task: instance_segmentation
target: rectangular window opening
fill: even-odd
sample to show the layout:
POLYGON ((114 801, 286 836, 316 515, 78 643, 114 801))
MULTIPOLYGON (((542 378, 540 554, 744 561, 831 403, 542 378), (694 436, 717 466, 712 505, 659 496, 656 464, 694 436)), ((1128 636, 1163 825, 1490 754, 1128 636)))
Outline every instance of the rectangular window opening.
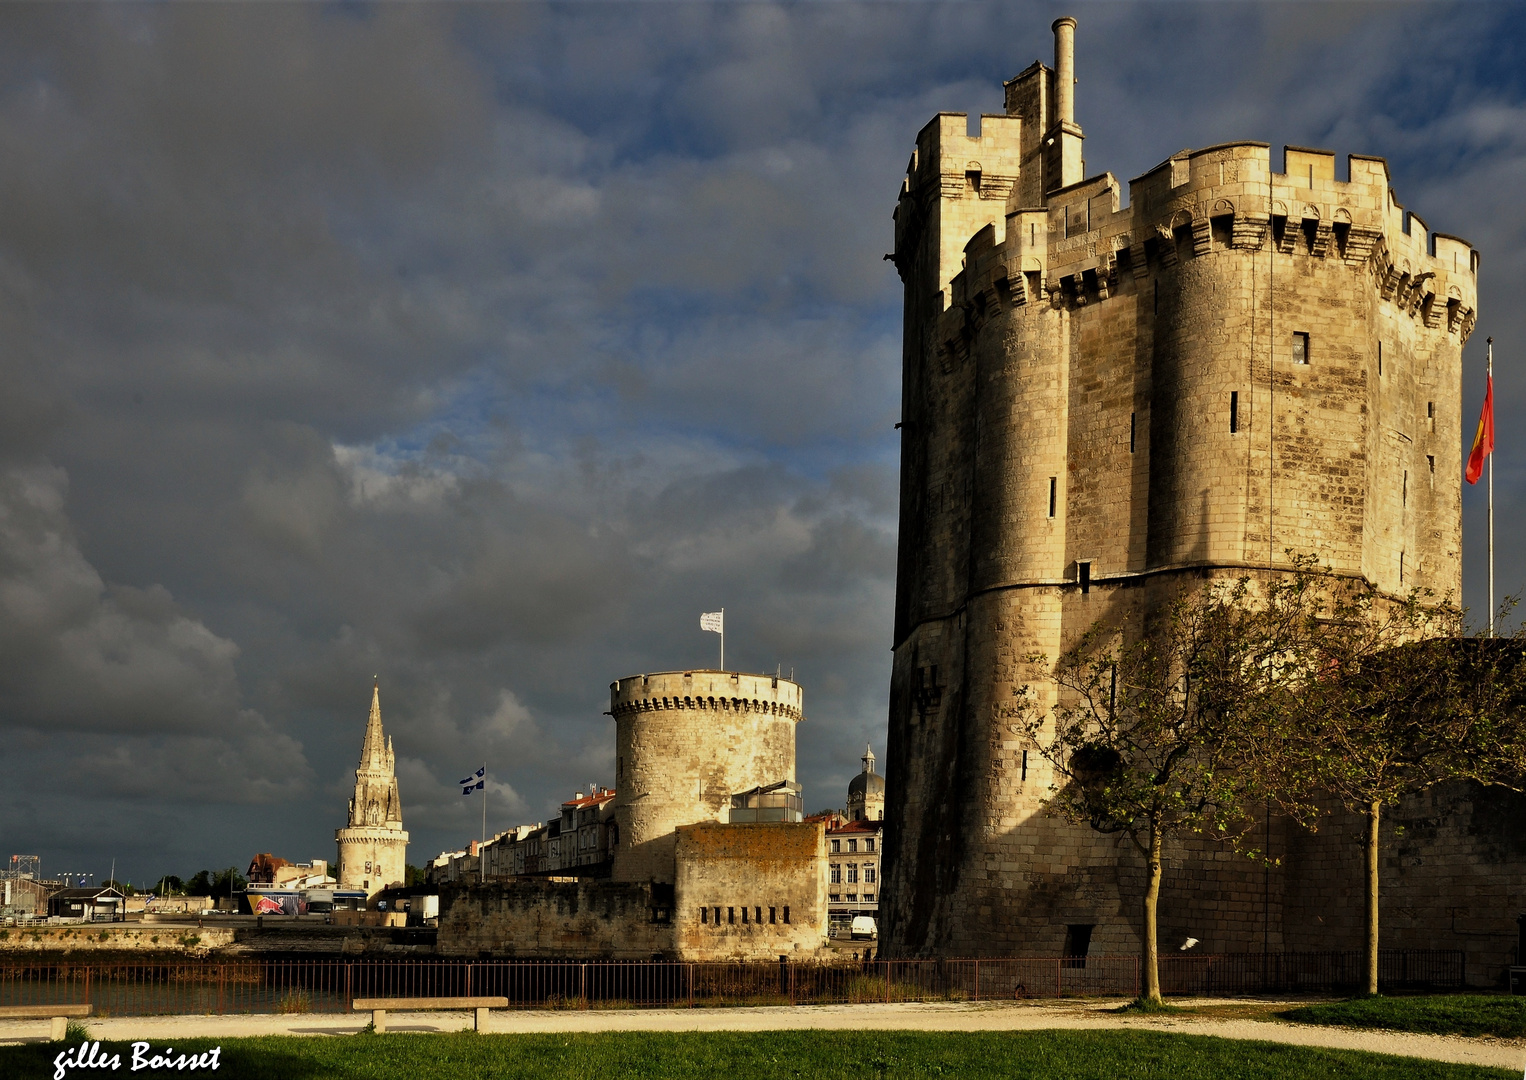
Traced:
POLYGON ((1054 518, 1056 513, 1057 491, 1057 477, 1051 476, 1049 480, 1048 513, 1048 518, 1054 518))
POLYGON ((762 923, 762 906, 755 906, 754 913, 755 917, 754 919, 755 923, 760 924, 762 923))
POLYGON ((769 918, 768 920, 771 925, 777 923, 777 909, 771 905, 768 910, 769 912, 769 918))
POLYGON ((1405 552, 1401 551, 1399 557, 1399 579, 1401 584, 1403 583, 1405 574, 1405 552))
POLYGON ((1089 594, 1091 582, 1091 561, 1078 561, 1078 579, 1082 594, 1089 594))
POLYGON ((1428 430, 1434 434, 1435 428, 1435 403, 1432 401, 1427 402, 1427 416, 1428 430))
POLYGON ((786 904, 783 908, 783 924, 790 924, 790 907, 786 904))
POLYGON ((1131 411, 1130 418, 1129 451, 1132 455, 1135 451, 1136 445, 1136 420, 1137 414, 1131 411))
POLYGON ((1085 968, 1094 925, 1089 924, 1067 926, 1063 955, 1065 957, 1064 966, 1070 968, 1085 968))
POLYGON ((1292 362, 1296 365, 1306 365, 1310 363, 1309 334, 1302 332, 1295 332, 1292 337, 1292 362))
POLYGON ((1028 757, 1029 753, 1026 749, 1022 751, 1021 766, 1021 780, 1025 782, 1027 777, 1028 767, 1028 757))
POLYGON ((1435 460, 1434 455, 1427 455, 1426 459, 1427 461, 1430 487, 1434 488, 1435 460))
POLYGON ((714 908, 714 924, 718 926, 721 924, 721 910, 718 906, 714 908))
POLYGON ((1377 346, 1377 371, 1380 378, 1383 373, 1383 346, 1381 340, 1377 346))
POLYGON ((1238 416, 1238 391, 1231 391, 1229 414, 1229 430, 1231 434, 1237 434, 1239 429, 1238 416))
POLYGON ((702 924, 708 924, 709 909, 705 907, 701 907, 701 920, 702 924))

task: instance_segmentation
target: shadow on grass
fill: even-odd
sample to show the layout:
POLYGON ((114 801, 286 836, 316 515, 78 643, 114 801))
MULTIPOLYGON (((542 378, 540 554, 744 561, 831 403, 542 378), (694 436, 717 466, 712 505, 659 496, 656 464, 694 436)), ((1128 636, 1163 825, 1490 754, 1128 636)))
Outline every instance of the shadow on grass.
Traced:
MULTIPOLYGON (((624 1033, 548 1035, 402 1034, 302 1037, 280 1036, 223 1040, 219 1071, 200 1074, 220 1080, 372 1080, 489 1080, 711 1080, 725 1076, 762 1080, 1112 1080, 1291 1080, 1302 1077, 1386 1080, 1480 1080, 1508 1075, 1497 1070, 1361 1053, 1135 1030, 1002 1032, 794 1031, 755 1033, 624 1033)), ((0 1077, 53 1077, 53 1059, 66 1047, 55 1044, 0 1048, 0 1077)), ((120 1071, 74 1070, 69 1076, 189 1077, 197 1074, 170 1070, 129 1070, 130 1044, 102 1044, 102 1052, 123 1055, 120 1071)), ((207 1052, 217 1041, 189 1040, 172 1044, 176 1054, 207 1052)))
POLYGON ((1283 1019, 1308 1024, 1432 1034, 1506 1038, 1526 1038, 1526 998, 1479 994, 1395 996, 1373 996, 1305 1006, 1276 1014, 1283 1019))

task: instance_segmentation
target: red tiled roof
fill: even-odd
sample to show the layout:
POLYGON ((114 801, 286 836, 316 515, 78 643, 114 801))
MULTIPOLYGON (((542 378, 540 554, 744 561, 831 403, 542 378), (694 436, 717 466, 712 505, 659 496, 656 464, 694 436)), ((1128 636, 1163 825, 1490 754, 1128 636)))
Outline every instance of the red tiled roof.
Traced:
POLYGON ((884 825, 884 821, 850 821, 837 828, 828 830, 827 835, 836 835, 850 833, 873 833, 881 831, 884 825))
POLYGON ((615 798, 615 792, 611 790, 588 796, 581 799, 568 800, 561 804, 563 808, 584 808, 605 803, 615 798))

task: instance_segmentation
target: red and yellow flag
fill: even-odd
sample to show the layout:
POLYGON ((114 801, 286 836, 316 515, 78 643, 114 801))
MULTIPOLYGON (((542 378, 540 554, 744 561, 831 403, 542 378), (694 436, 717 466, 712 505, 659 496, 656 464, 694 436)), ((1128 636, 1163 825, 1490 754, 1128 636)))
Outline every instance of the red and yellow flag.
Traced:
POLYGON ((1485 397, 1478 427, 1466 467, 1465 478, 1469 484, 1475 484, 1482 474, 1485 458, 1494 450, 1494 422, 1492 400, 1492 373, 1488 378, 1485 397))

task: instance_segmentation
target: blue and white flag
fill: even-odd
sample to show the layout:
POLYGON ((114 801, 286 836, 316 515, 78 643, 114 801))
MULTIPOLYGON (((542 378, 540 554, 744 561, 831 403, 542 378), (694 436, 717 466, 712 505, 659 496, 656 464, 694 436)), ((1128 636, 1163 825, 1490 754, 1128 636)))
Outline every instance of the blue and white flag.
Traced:
POLYGON ((485 790, 485 775, 486 767, 485 765, 470 776, 460 781, 463 796, 469 796, 473 790, 485 790))

